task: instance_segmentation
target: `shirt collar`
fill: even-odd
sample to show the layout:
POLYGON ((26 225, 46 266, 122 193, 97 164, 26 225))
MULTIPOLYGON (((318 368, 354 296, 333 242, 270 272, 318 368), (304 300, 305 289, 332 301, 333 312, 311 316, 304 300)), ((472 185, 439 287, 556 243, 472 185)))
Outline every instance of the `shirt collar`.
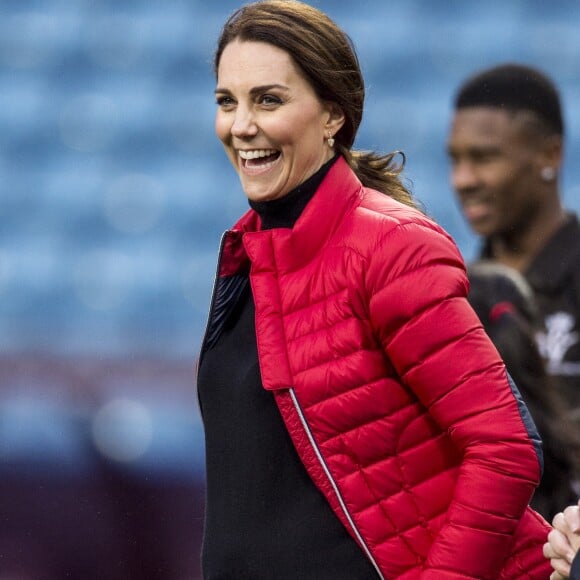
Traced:
MULTIPOLYGON (((550 237, 548 241, 532 261, 524 275, 534 289, 549 291, 560 286, 564 277, 569 273, 571 269, 580 259, 580 225, 577 215, 573 213, 568 213, 562 226, 550 237)), ((481 254, 481 258, 494 259, 490 241, 485 239, 481 254)))
POLYGON ((563 279, 578 262, 580 255, 580 225, 575 214, 569 213, 564 223, 551 237, 534 259, 524 274, 534 288, 548 290, 559 287, 563 279))

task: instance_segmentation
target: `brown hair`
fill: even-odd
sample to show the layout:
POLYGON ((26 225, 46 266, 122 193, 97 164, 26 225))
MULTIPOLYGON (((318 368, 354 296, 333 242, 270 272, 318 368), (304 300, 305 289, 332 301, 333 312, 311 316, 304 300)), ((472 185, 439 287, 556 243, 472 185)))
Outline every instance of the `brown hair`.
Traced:
POLYGON ((246 5, 235 11, 226 22, 219 37, 214 59, 214 72, 216 76, 223 51, 228 44, 237 39, 244 41, 266 42, 287 52, 302 71, 321 100, 336 103, 345 114, 345 123, 335 136, 335 147, 343 156, 365 186, 378 190, 410 206, 415 206, 411 195, 399 178, 402 167, 393 163, 396 153, 384 155, 369 151, 352 151, 352 147, 362 118, 365 93, 364 82, 355 49, 349 37, 322 11, 296 0, 261 0, 246 5))

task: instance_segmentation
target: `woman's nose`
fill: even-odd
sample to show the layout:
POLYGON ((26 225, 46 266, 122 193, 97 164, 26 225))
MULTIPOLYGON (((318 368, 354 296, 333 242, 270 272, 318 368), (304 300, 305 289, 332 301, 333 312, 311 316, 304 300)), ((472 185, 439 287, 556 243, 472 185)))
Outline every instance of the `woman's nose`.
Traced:
POLYGON ((258 131, 256 121, 250 110, 238 108, 235 114, 235 117, 231 129, 231 134, 236 137, 241 138, 255 136, 258 131))

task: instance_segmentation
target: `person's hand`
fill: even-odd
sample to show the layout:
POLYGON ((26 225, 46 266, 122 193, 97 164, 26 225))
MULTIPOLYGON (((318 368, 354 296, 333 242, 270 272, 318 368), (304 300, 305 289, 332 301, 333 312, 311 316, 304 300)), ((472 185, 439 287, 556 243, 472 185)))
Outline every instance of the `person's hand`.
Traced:
POLYGON ((554 518, 552 523, 555 528, 548 534, 548 542, 544 545, 543 550, 544 556, 549 559, 554 570, 549 580, 559 580, 568 578, 570 573, 570 568, 575 555, 580 548, 580 501, 578 505, 568 506, 564 511, 557 514, 554 518))

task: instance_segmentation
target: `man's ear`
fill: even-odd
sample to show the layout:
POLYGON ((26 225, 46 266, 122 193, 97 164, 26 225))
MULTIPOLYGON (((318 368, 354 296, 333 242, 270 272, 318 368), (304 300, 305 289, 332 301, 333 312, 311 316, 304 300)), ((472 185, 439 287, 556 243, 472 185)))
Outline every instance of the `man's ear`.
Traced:
POLYGON ((561 166, 563 159, 563 140, 561 135, 549 135, 540 137, 535 148, 535 159, 534 163, 538 173, 544 181, 553 181, 560 171, 561 166))
POLYGON ((544 138, 541 154, 544 166, 552 167, 558 174, 563 160, 563 140, 561 135, 551 135, 544 138))

